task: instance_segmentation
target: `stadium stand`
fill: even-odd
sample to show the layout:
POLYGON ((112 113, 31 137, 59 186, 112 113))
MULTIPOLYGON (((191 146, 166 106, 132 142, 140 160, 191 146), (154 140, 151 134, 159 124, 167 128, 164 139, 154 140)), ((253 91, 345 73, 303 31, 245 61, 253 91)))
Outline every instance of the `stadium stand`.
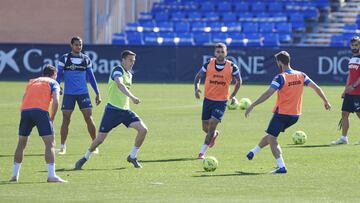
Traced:
POLYGON ((219 1, 215 0, 163 0, 153 4, 151 11, 141 13, 137 21, 128 23, 123 33, 114 33, 113 38, 113 44, 144 45, 180 45, 207 45, 222 41, 231 46, 315 46, 346 46, 346 40, 355 34, 359 34, 360 22, 360 0, 355 0, 344 2, 332 0, 226 0, 219 1))

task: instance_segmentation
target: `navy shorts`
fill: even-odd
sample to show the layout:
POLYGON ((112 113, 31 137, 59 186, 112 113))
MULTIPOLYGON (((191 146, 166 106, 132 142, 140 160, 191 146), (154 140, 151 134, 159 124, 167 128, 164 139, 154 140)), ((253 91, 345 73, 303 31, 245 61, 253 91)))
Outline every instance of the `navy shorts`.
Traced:
POLYGON ((42 136, 49 135, 53 135, 53 125, 50 119, 49 113, 46 111, 38 109, 35 109, 31 110, 23 110, 21 113, 21 118, 19 126, 19 135, 22 136, 29 136, 34 126, 36 126, 38 130, 39 135, 42 136))
POLYGON ((284 132, 285 130, 286 129, 294 124, 298 121, 299 117, 299 116, 292 115, 274 114, 273 115, 273 116, 266 131, 265 132, 273 136, 278 137, 278 134, 279 136, 280 132, 284 132))
POLYGON ((360 95, 353 95, 345 94, 345 96, 343 100, 342 107, 342 111, 354 113, 352 112, 360 112, 360 95))
POLYGON ((227 101, 215 101, 204 98, 203 104, 202 115, 202 120, 209 120, 210 118, 214 118, 220 121, 221 121, 223 117, 225 112, 226 106, 227 101))
POLYGON ((141 121, 141 120, 136 113, 135 113, 130 110, 126 110, 118 109, 106 106, 102 120, 100 125, 99 132, 106 133, 110 131, 114 128, 121 124, 124 124, 128 128, 130 124, 134 122, 141 121))
POLYGON ((60 109, 65 110, 74 110, 75 106, 75 102, 77 102, 79 107, 79 109, 92 108, 92 105, 91 100, 89 94, 72 95, 68 94, 64 94, 63 99, 62 108, 60 109))

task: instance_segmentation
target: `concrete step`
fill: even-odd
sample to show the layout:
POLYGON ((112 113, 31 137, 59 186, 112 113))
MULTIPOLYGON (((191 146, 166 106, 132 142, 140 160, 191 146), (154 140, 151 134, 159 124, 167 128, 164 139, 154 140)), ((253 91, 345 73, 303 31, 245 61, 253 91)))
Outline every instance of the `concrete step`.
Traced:
POLYGON ((342 12, 336 11, 338 12, 333 12, 329 15, 336 17, 349 18, 353 18, 355 19, 358 13, 356 12, 342 12))
POLYGON ((343 29, 341 28, 320 28, 319 27, 318 32, 323 33, 342 33, 343 29))
POLYGON ((326 33, 309 33, 304 36, 307 38, 329 38, 334 34, 326 33))

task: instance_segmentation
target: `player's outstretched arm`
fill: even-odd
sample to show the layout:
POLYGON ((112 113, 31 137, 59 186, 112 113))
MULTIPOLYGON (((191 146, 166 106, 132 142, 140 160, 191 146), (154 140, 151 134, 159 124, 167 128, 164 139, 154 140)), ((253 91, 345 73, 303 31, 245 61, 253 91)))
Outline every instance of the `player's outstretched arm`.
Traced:
POLYGON ((246 111, 245 113, 245 117, 248 117, 253 108, 259 104, 263 103, 265 101, 272 96, 274 92, 276 92, 275 88, 269 87, 259 98, 254 101, 254 103, 252 103, 246 111))
POLYGON ((115 77, 114 80, 116 82, 118 87, 120 91, 130 98, 134 104, 136 104, 140 103, 140 99, 139 99, 133 95, 130 91, 125 85, 123 82, 123 81, 122 77, 115 77))
POLYGON ((195 93, 195 97, 198 99, 200 99, 201 90, 200 89, 200 83, 202 75, 202 71, 200 70, 196 75, 194 81, 195 93))
POLYGON ((311 82, 307 85, 310 87, 314 90, 323 101, 324 102, 324 106, 326 110, 330 110, 331 109, 331 105, 328 100, 321 88, 314 82, 311 82))
POLYGON ((232 99, 234 99, 238 91, 239 90, 242 83, 242 79, 241 79, 240 75, 238 76, 232 78, 234 78, 236 83, 235 84, 234 89, 230 97, 232 99))
POLYGON ((56 114, 58 109, 59 103, 59 99, 60 95, 59 91, 54 91, 52 95, 52 102, 51 106, 50 117, 51 121, 54 121, 55 117, 56 114))

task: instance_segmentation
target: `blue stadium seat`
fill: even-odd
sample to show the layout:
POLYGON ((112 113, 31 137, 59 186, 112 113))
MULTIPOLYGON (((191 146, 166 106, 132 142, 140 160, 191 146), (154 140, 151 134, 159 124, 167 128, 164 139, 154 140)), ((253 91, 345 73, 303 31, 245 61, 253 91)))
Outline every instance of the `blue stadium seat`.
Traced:
POLYGON ((317 9, 315 8, 311 8, 313 9, 307 9, 303 11, 302 12, 304 16, 305 19, 310 20, 317 20, 319 17, 319 13, 317 9))
POLYGON ((255 2, 251 4, 251 8, 252 12, 265 12, 266 10, 266 4, 263 2, 255 2))
POLYGON ((229 46, 245 46, 244 41, 245 37, 243 33, 233 33, 235 34, 231 34, 229 37, 231 38, 231 44, 230 42, 229 46))
POLYGON ((112 37, 112 44, 121 45, 125 45, 126 43, 126 37, 124 33, 114 33, 112 37))
POLYGON ((246 46, 255 47, 262 46, 261 35, 258 33, 249 33, 251 34, 246 34, 245 37, 248 41, 246 45, 246 46))
POLYGON ((237 17, 236 13, 226 12, 227 13, 223 13, 222 16, 222 20, 225 22, 232 22, 237 21, 237 17))
POLYGON ((243 13, 239 13, 238 16, 238 20, 241 22, 250 22, 254 21, 254 14, 249 12, 245 12, 243 13))
POLYGON ((190 32, 190 23, 185 21, 181 21, 183 22, 176 22, 175 25, 175 32, 190 32))
POLYGON ((192 1, 185 1, 187 2, 182 2, 183 6, 183 10, 186 11, 198 11, 199 7, 199 3, 192 1))
POLYGON ((177 33, 177 35, 176 35, 179 39, 179 41, 177 45, 181 46, 190 45, 194 45, 194 38, 192 33, 177 33))
POLYGON ((267 22, 265 23, 259 23, 259 32, 264 33, 271 33, 276 31, 275 28, 274 23, 271 23, 267 22))
POLYGON ((157 25, 157 27, 159 27, 160 32, 172 32, 174 31, 174 27, 172 22, 158 22, 157 25))
POLYGON ((169 13, 167 12, 161 11, 163 12, 158 12, 154 14, 154 17, 157 22, 162 21, 168 21, 169 19, 169 13))
POLYGON ((203 20, 204 19, 206 21, 219 21, 219 17, 220 18, 218 13, 216 12, 207 12, 209 13, 204 13, 203 17, 204 16, 203 20))
POLYGON ((288 23, 278 23, 277 25, 276 23, 276 28, 278 33, 283 34, 287 34, 292 33, 292 24, 288 23))
POLYGON ((131 23, 127 23, 125 27, 125 32, 132 32, 130 31, 135 32, 137 31, 137 29, 138 25, 139 27, 139 23, 135 22, 131 23))
POLYGON ((211 28, 211 32, 221 32, 221 30, 224 25, 222 22, 210 22, 206 24, 208 25, 207 26, 211 28))
POLYGON ((203 32, 201 33, 195 33, 194 36, 194 41, 195 45, 200 45, 209 44, 211 41, 211 35, 212 34, 203 32))
POLYGON ((143 45, 142 33, 138 32, 126 32, 127 41, 129 45, 143 45))
POLYGON ((280 2, 272 2, 274 3, 270 3, 268 9, 268 10, 270 13, 274 13, 279 12, 277 13, 283 12, 284 8, 282 3, 280 2))
POLYGON ((226 1, 222 1, 224 2, 220 2, 217 4, 217 8, 218 12, 230 12, 232 11, 232 7, 231 3, 230 3, 226 1))
POLYGON ((192 12, 188 12, 187 17, 188 15, 188 20, 191 21, 201 21, 202 19, 202 14, 196 11, 190 11, 192 12))
POLYGON ((158 40, 158 35, 159 37, 158 33, 151 32, 149 33, 144 33, 144 44, 147 45, 159 45, 158 40))
POLYGON ((215 11, 215 4, 212 2, 206 2, 202 4, 201 5, 201 11, 206 12, 211 12, 215 11))
POLYGON ((263 46, 269 47, 269 46, 273 47, 277 47, 281 45, 280 44, 279 35, 275 33, 271 33, 269 34, 265 34, 263 35, 264 39, 263 42, 263 46))
POLYGON ((291 34, 287 34, 283 33, 285 34, 279 34, 279 39, 280 43, 291 43, 292 41, 292 39, 291 34))
POLYGON ((162 46, 163 45, 176 45, 174 40, 175 38, 175 33, 171 32, 166 32, 162 33, 159 33, 159 37, 162 38, 163 38, 162 46))
POLYGON ((347 44, 344 41, 343 36, 341 35, 332 35, 331 38, 330 46, 337 47, 343 47, 347 44))
POLYGON ((227 22, 224 24, 227 28, 228 26, 228 33, 240 33, 242 30, 242 26, 240 22, 227 22))
POLYGON ((146 32, 152 32, 154 28, 155 26, 156 28, 156 24, 152 21, 146 21, 141 23, 139 23, 141 24, 139 25, 143 27, 143 31, 146 32))
POLYGON ((212 36, 212 42, 214 43, 223 42, 221 43, 226 43, 226 40, 228 36, 226 33, 213 33, 212 36))
POLYGON ((170 13, 172 21, 184 21, 186 18, 186 16, 184 12, 178 11, 179 12, 174 12, 170 13))
POLYGON ((243 23, 243 33, 257 33, 258 31, 258 23, 246 22, 247 23, 243 23))
POLYGON ((235 12, 249 12, 250 10, 250 4, 246 2, 237 2, 239 3, 235 3, 235 12))
POLYGON ((206 23, 204 22, 194 22, 191 24, 191 28, 192 32, 204 32, 205 27, 207 27, 206 23))

